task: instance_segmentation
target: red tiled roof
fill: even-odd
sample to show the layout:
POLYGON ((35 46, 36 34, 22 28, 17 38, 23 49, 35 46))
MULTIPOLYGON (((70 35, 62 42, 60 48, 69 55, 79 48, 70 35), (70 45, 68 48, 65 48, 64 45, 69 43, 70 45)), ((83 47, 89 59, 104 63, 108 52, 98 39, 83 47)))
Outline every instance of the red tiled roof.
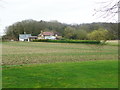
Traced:
POLYGON ((54 35, 54 33, 52 32, 42 32, 42 35, 54 35))

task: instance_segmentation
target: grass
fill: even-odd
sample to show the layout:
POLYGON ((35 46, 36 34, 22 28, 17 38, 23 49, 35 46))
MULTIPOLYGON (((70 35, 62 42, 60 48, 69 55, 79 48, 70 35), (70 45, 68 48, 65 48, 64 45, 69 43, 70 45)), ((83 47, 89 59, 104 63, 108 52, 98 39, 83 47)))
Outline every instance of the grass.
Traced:
POLYGON ((108 45, 115 46, 119 46, 119 40, 109 40, 105 43, 108 45))
POLYGON ((57 43, 37 42, 3 42, 2 45, 3 52, 2 55, 3 73, 2 71, 3 79, 3 88, 117 88, 118 86, 118 77, 117 79, 118 73, 118 61, 117 63, 118 57, 118 49, 117 45, 108 45, 100 46, 102 45, 81 44, 61 43, 57 43))
POLYGON ((118 68, 117 61, 113 60, 108 61, 104 60, 106 61, 90 61, 78 62, 70 63, 72 62, 66 63, 47 64, 35 65, 30 65, 16 66, 12 66, 6 67, 8 66, 3 67, 3 88, 25 88, 64 88, 117 88, 118 86, 118 80, 117 75, 118 71, 117 70, 118 68))
POLYGON ((117 60, 118 54, 118 50, 117 52, 118 47, 116 46, 105 45, 105 46, 82 44, 78 44, 60 43, 53 43, 33 42, 4 42, 3 45, 3 55, 2 53, 3 62, 2 60, 3 65, 18 65, 25 64, 46 63, 66 62, 86 61, 93 60, 117 60))

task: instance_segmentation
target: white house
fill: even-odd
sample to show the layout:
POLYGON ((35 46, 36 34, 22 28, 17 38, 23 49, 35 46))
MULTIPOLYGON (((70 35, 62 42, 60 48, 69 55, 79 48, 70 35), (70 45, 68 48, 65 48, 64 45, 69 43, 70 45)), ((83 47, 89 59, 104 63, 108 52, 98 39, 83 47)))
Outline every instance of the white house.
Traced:
POLYGON ((55 34, 52 32, 44 32, 40 31, 42 32, 38 35, 38 39, 50 39, 55 40, 57 36, 57 34, 55 34))
POLYGON ((31 38, 31 34, 25 34, 27 33, 23 34, 19 34, 19 41, 29 41, 27 42, 31 41, 29 39, 30 36, 31 38))

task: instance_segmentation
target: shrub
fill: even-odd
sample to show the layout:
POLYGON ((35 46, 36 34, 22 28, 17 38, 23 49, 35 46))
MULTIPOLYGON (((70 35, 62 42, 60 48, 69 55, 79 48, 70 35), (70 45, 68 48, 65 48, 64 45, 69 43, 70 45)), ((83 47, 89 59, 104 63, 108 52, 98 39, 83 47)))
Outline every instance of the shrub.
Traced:
POLYGON ((100 44, 100 41, 92 40, 55 40, 43 39, 35 39, 37 40, 33 40, 33 42, 49 42, 62 43, 82 43, 95 44, 100 44))
POLYGON ((33 39, 35 40, 31 40, 34 42, 48 42, 48 39, 33 39))

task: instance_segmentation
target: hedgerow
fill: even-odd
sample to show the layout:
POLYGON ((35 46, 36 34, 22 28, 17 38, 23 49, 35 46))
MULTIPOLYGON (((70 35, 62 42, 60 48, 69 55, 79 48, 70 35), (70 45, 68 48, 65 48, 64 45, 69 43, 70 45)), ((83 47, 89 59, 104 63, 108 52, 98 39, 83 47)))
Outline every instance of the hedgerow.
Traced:
POLYGON ((35 42, 49 42, 62 43, 82 43, 95 44, 100 44, 100 41, 92 40, 56 40, 44 39, 36 39, 32 41, 35 42))

